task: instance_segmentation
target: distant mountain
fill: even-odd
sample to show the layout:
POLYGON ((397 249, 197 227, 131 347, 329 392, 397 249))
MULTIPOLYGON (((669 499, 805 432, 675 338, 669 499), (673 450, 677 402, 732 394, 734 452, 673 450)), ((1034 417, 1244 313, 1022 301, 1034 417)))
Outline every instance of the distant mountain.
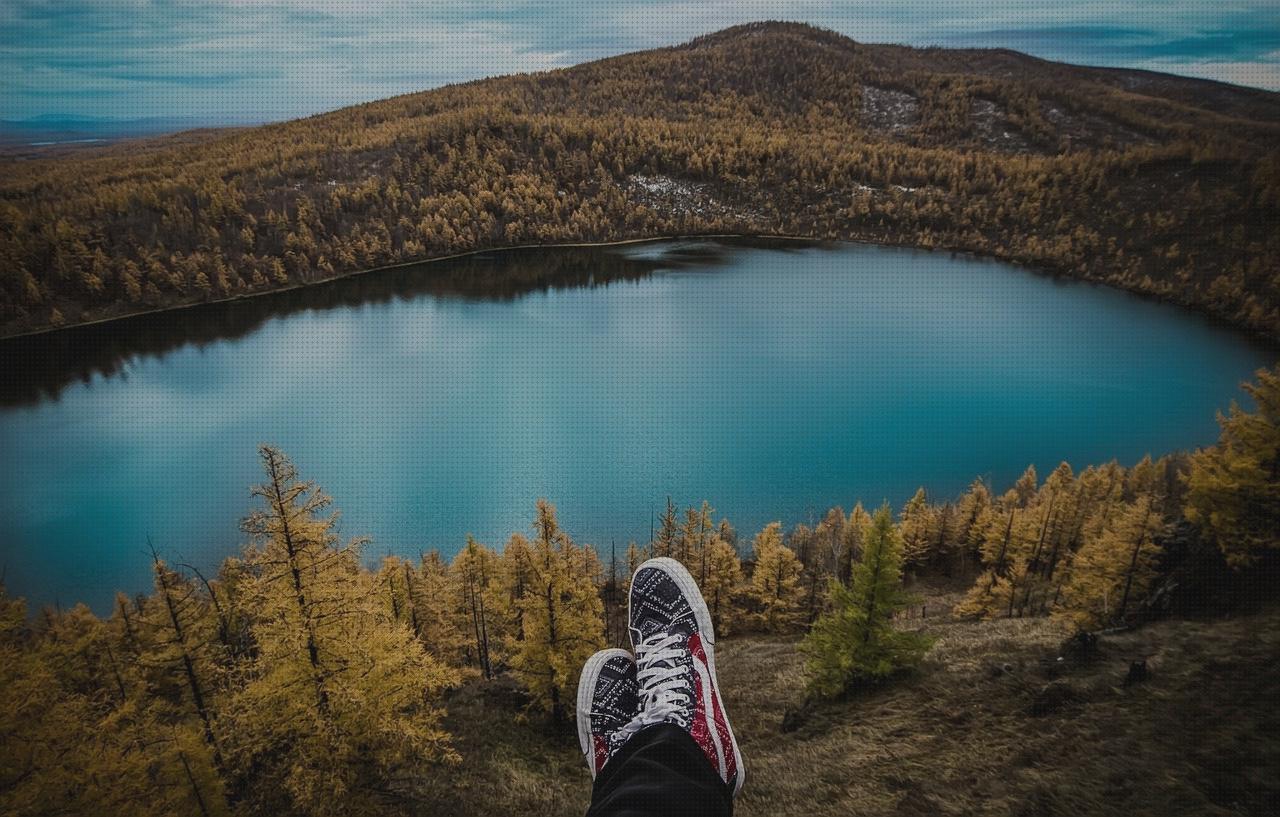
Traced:
POLYGON ((121 119, 63 114, 45 114, 21 120, 0 120, 0 144, 29 144, 47 142, 104 141, 160 135, 199 128, 222 127, 231 124, 241 124, 195 117, 153 117, 121 119))
POLYGON ((1280 338, 1280 94, 1148 72, 1071 66, 1010 51, 868 45, 798 23, 758 23, 725 30, 675 47, 636 53, 546 73, 495 78, 398 97, 287 123, 84 150, 56 159, 7 163, 0 178, 0 327, 14 332, 290 286, 397 262, 515 244, 596 241, 680 233, 782 233, 974 251, 1183 303, 1280 338))

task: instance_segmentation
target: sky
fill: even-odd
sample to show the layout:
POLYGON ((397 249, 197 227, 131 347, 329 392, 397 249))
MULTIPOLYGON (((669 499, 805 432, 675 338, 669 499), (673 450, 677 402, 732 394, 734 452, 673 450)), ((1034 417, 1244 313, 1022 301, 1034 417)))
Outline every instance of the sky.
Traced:
POLYGON ((1280 91, 1280 0, 875 0, 731 0, 551 0, 542 2, 463 0, 0 0, 0 120, 57 115, 120 118, 186 118, 208 123, 260 122, 303 116, 361 102, 485 76, 550 69, 635 50, 670 45, 735 24, 766 19, 805 21, 866 42, 1013 48, 1045 58, 1083 64, 1143 68, 1280 91))

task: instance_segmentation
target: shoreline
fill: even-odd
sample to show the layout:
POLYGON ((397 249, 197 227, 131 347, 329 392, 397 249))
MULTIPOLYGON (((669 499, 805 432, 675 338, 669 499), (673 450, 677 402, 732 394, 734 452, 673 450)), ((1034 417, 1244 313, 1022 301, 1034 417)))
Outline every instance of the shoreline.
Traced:
MULTIPOLYGON (((225 304, 293 291, 355 277, 464 258, 487 253, 501 253, 543 249, 588 249, 694 239, 746 239, 779 240, 802 242, 845 241, 841 239, 824 239, 784 234, 750 233, 688 233, 591 242, 535 243, 474 249, 446 255, 434 256, 347 272, 313 280, 255 292, 188 303, 182 303, 145 309, 78 322, 0 335, 0 345, 11 340, 29 338, 168 312, 175 312, 217 304, 225 304)), ((876 243, 850 240, 846 243, 876 243)))
POLYGON ((779 241, 816 244, 832 243, 887 247, 932 252, 940 251, 1003 263, 1040 276, 1109 288, 1141 299, 1171 305, 1242 335, 1280 354, 1280 339, 1258 329, 1238 324, 1203 307, 1182 302, 1166 296, 1057 272, 977 250, 942 246, 927 247, 916 244, 848 237, 826 238, 785 233, 753 232, 716 232, 712 233, 680 233, 597 241, 582 241, 558 243, 531 243, 499 247, 480 248, 446 255, 428 257, 342 273, 305 282, 255 292, 208 300, 162 306, 98 318, 55 327, 51 326, 0 336, 0 349, 9 341, 34 338, 153 315, 237 302, 299 290, 356 277, 455 260, 490 253, 515 253, 532 250, 581 249, 604 248, 687 240, 744 240, 779 241))

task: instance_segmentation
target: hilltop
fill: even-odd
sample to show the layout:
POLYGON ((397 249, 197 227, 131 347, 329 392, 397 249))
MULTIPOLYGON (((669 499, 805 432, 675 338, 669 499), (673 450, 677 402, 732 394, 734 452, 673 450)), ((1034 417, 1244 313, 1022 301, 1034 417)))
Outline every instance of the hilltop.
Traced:
MULTIPOLYGON (((1274 740, 1280 684, 1268 668, 1280 644, 1280 615, 1273 609, 1232 620, 1171 620, 1100 637, 1096 654, 1073 651, 1064 631, 1046 618, 974 622, 952 620, 945 612, 957 596, 936 585, 927 589, 929 618, 914 622, 939 638, 919 673, 891 686, 814 707, 798 718, 803 663, 793 638, 750 636, 726 639, 719 651, 724 695, 744 752, 749 778, 734 813, 741 815, 983 815, 1175 814, 1224 815, 1273 813, 1280 796, 1273 772, 1280 760, 1274 740), (1130 676, 1133 662, 1143 662, 1146 677, 1130 676)), ((589 799, 590 779, 571 738, 557 738, 535 724, 510 725, 507 714, 521 699, 513 687, 472 682, 459 689, 450 701, 448 722, 468 763, 437 783, 440 807, 459 815, 508 813, 580 815, 589 799)))
POLYGON ((1280 239, 1273 227, 1280 210, 1280 94, 1147 72, 1070 66, 1010 51, 867 45, 804 24, 760 23, 730 29, 679 45, 537 74, 496 78, 417 93, 275 125, 135 141, 36 160, 0 159, 0 335, 288 287, 395 263, 505 246, 705 233, 784 234, 973 251, 1186 304, 1280 338, 1280 239))

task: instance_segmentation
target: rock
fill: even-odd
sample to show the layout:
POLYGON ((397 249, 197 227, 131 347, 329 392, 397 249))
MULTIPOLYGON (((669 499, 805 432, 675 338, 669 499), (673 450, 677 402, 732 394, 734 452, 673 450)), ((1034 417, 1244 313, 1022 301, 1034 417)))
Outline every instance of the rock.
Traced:
POLYGON ((804 726, 808 719, 810 712, 810 708, 806 702, 798 706, 788 707, 784 710, 781 726, 781 732, 785 734, 792 733, 804 726))
POLYGON ((1029 709, 1029 715, 1036 717, 1041 717, 1061 711, 1065 706, 1082 701, 1080 693, 1068 683, 1061 681, 1053 681, 1043 687, 1036 695, 1029 709))
POLYGON ((1059 652, 1059 659, 1079 664, 1088 663, 1098 660, 1101 656, 1098 634, 1082 631, 1077 633, 1061 645, 1059 652))
POLYGON ((1010 663, 1005 663, 993 664, 989 666, 988 673, 992 678, 996 678, 1013 673, 1015 667, 1010 663))
POLYGON ((1128 672, 1123 684, 1125 688, 1144 682, 1150 677, 1147 661, 1145 660, 1131 661, 1128 672))

